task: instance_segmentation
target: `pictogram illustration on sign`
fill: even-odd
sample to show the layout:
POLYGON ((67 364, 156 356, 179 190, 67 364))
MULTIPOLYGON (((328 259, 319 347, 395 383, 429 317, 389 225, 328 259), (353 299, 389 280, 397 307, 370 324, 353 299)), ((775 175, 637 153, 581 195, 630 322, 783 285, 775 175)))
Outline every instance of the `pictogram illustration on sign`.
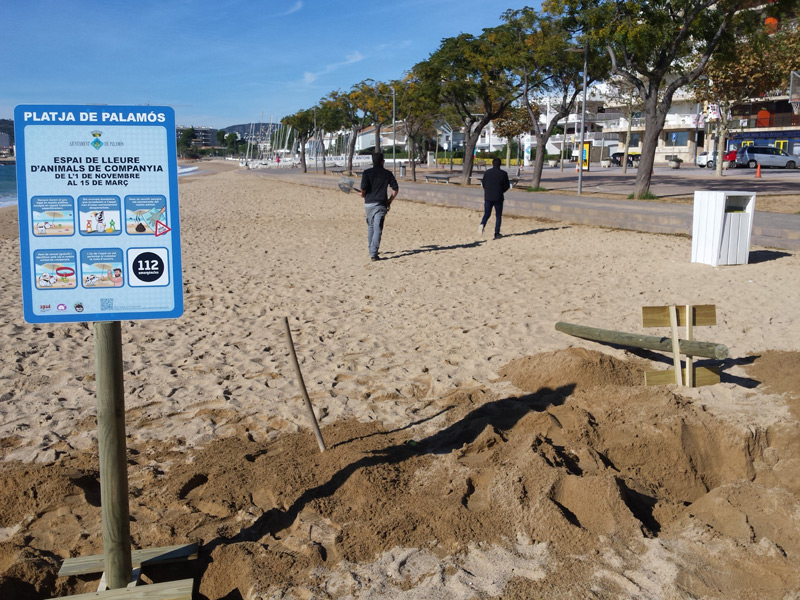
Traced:
POLYGON ((155 236, 158 237, 167 233, 172 230, 166 224, 160 221, 156 221, 155 232, 155 236))

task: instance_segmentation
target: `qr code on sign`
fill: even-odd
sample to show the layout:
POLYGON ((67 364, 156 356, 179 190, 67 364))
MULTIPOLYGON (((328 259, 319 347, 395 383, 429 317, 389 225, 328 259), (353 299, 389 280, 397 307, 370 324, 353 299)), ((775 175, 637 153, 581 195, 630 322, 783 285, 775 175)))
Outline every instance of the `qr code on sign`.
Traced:
POLYGON ((113 305, 113 298, 100 298, 100 311, 108 311, 113 310, 114 306, 113 305))

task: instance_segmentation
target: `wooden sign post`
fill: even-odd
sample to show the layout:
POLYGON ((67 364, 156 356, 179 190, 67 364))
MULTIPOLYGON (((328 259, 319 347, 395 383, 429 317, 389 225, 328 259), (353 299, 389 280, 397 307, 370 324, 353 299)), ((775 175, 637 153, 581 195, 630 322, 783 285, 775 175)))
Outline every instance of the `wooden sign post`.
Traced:
POLYGON ((197 546, 131 552, 121 332, 121 320, 179 318, 183 312, 175 117, 173 108, 162 106, 67 105, 18 105, 14 112, 23 317, 30 323, 94 322, 102 521, 103 555, 65 559, 60 573, 86 574, 104 571, 96 597, 159 600, 191 599, 191 580, 130 592, 126 588, 136 584, 140 562, 194 556, 197 546))
POLYGON ((106 582, 110 589, 124 588, 129 584, 132 571, 125 426, 121 324, 117 322, 94 322, 97 395, 97 408, 103 547, 106 582))
POLYGON ((673 364, 674 368, 666 371, 645 371, 645 385, 663 385, 671 382, 689 387, 708 385, 720 383, 719 369, 703 367, 694 368, 692 358, 698 354, 686 351, 685 369, 681 369, 681 349, 694 346, 693 332, 694 326, 709 326, 716 325, 716 305, 680 306, 651 306, 642 308, 642 321, 644 327, 671 327, 673 364), (686 340, 678 340, 679 326, 686 326, 686 340))
POLYGON ((643 327, 671 327, 671 337, 659 337, 602 329, 562 322, 555 323, 555 329, 564 333, 584 339, 606 343, 667 352, 672 352, 674 369, 645 372, 645 385, 665 385, 673 383, 690 387, 716 384, 720 382, 719 368, 707 367, 694 368, 693 361, 694 356, 723 360, 729 356, 727 347, 719 343, 694 341, 693 327, 716 325, 716 305, 680 306, 671 306, 654 306, 642 308, 643 327), (678 339, 680 325, 686 326, 686 339, 678 339), (681 370, 681 352, 686 356, 686 368, 681 370))

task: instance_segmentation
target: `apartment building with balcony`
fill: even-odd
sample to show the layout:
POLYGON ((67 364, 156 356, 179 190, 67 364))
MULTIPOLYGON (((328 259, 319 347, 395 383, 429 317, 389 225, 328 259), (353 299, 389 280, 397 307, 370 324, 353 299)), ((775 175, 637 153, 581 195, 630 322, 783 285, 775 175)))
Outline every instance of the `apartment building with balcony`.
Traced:
POLYGON ((787 94, 776 93, 736 106, 731 110, 729 130, 726 142, 726 150, 736 149, 750 145, 769 146, 781 149, 790 154, 800 156, 800 115, 794 114, 787 94))
MULTIPOLYGON (((667 164, 674 156, 689 164, 694 164, 699 153, 707 150, 708 136, 706 130, 706 119, 703 113, 703 107, 687 94, 679 91, 674 98, 658 140, 655 157, 655 164, 667 164)), ((626 140, 630 140, 629 153, 635 154, 640 152, 646 126, 644 116, 634 109, 630 120, 626 115, 628 111, 625 106, 615 105, 610 99, 606 108, 606 115, 614 115, 598 123, 606 133, 617 136, 619 152, 623 150, 626 140)))

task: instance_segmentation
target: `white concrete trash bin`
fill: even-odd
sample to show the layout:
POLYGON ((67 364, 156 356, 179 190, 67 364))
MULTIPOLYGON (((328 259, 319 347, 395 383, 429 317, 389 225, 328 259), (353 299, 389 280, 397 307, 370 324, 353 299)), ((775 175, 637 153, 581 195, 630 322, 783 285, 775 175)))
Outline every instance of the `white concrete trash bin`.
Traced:
POLYGON ((748 263, 756 194, 752 192, 720 191, 695 191, 694 204, 692 238, 692 261, 716 266, 748 263))

